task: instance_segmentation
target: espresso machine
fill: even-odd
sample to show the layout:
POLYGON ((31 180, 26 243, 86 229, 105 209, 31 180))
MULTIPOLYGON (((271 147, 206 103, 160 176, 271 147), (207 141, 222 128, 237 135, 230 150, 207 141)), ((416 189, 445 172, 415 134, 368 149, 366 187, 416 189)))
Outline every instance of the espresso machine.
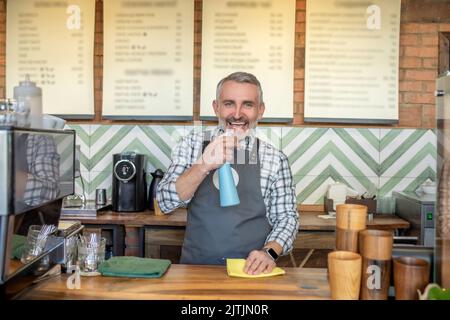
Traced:
POLYGON ((58 227, 63 197, 74 193, 75 141, 75 130, 35 129, 0 125, 0 299, 12 299, 18 296, 23 289, 46 278, 49 273, 64 263, 66 250, 65 245, 65 238, 69 235, 67 231, 62 236, 58 231, 58 227), (27 235, 32 226, 53 225, 55 231, 49 234, 45 239, 43 249, 29 259, 23 260, 23 249, 28 240, 27 235))

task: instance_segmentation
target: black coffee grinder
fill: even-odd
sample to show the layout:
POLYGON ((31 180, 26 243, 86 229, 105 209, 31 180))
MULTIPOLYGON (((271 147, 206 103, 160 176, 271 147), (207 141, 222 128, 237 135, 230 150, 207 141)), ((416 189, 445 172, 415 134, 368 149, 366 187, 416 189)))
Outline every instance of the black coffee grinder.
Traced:
POLYGON ((134 152, 127 152, 119 154, 113 154, 113 168, 112 191, 112 210, 120 212, 129 212, 144 211, 147 203, 147 188, 145 167, 146 163, 146 156, 142 154, 138 154, 134 152))

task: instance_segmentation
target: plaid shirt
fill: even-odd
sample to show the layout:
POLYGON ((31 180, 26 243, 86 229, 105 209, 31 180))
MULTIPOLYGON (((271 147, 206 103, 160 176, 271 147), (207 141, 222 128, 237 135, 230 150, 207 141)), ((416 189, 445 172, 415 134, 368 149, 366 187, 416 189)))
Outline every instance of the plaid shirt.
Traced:
POLYGON ((25 192, 23 198, 24 202, 29 206, 35 206, 55 198, 59 191, 59 178, 60 156, 57 151, 55 142, 51 136, 31 134, 27 136, 26 143, 26 153, 28 176, 25 192))
MULTIPOLYGON (((293 242, 297 235, 299 224, 296 203, 295 189, 293 185, 292 176, 287 157, 283 153, 264 141, 261 141, 258 154, 261 168, 260 173, 261 190, 266 208, 266 215, 271 226, 272 230, 267 237, 266 242, 275 241, 283 247, 282 256, 292 250, 293 242)), ((195 131, 182 139, 172 151, 172 162, 163 178, 157 188, 157 200, 161 210, 165 213, 170 212, 179 207, 183 206, 187 206, 191 199, 185 201, 181 201, 176 190, 175 184, 179 176, 183 174, 200 156, 202 149, 202 144, 204 137, 204 133, 195 131)), ((223 133, 223 129, 217 128, 212 132, 211 139, 223 133)), ((251 149, 256 138, 252 135, 248 144, 244 148, 251 149)))

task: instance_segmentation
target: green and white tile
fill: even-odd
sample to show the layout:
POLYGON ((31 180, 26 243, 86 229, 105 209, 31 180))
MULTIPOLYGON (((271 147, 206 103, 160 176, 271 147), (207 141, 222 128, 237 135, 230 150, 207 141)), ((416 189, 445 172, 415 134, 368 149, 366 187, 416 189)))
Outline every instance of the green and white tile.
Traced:
POLYGON ((344 129, 322 128, 283 128, 282 143, 284 153, 288 156, 296 185, 297 199, 300 203, 322 203, 329 184, 340 181, 362 194, 374 186, 378 187, 379 181, 377 173, 379 164, 379 155, 378 151, 379 141, 379 129, 344 129))
POLYGON ((362 177, 366 176, 370 177, 377 176, 379 161, 379 154, 378 150, 379 142, 379 129, 340 129, 333 129, 332 140, 332 146, 336 147, 332 151, 338 161, 330 163, 335 167, 338 172, 345 176, 351 176, 344 172, 347 170, 353 176, 358 177, 362 177), (338 169, 340 165, 341 170, 338 169))
POLYGON ((436 136, 433 130, 421 130, 407 129, 397 130, 381 129, 380 154, 380 176, 385 177, 416 177, 420 175, 425 168, 429 167, 435 171, 436 165, 436 136))
POLYGON ((80 150, 81 152, 79 160, 80 160, 80 169, 85 171, 89 171, 90 148, 90 135, 91 125, 76 125, 72 124, 70 125, 66 125, 65 128, 75 130, 76 132, 76 139, 75 144, 80 146, 80 150))
POLYGON ((420 176, 415 178, 407 177, 400 178, 386 177, 380 177, 380 187, 378 193, 378 197, 390 197, 393 191, 398 191, 400 192, 405 191, 409 191, 413 192, 418 190, 422 184, 428 180, 435 181, 435 175, 430 168, 420 176))
MULTIPOLYGON (((362 193, 375 184, 378 188, 381 196, 389 195, 394 190, 414 190, 427 179, 435 181, 436 169, 436 136, 434 130, 394 129, 322 128, 271 127, 264 126, 257 129, 258 137, 275 145, 280 145, 282 150, 288 157, 296 186, 297 200, 302 203, 322 203, 324 195, 329 184, 338 181, 344 182, 350 187, 362 193)), ((159 168, 166 170, 171 161, 171 151, 180 138, 193 130, 194 126, 82 125, 70 125, 77 133, 77 142, 81 147, 81 170, 86 182, 87 192, 91 198, 95 196, 95 188, 105 188, 111 191, 112 154, 127 151, 143 153, 148 155, 147 173, 159 168)), ((207 130, 216 126, 197 126, 194 128, 207 130)), ((77 191, 80 184, 77 180, 77 191)))
MULTIPOLYGON (((362 187, 360 181, 360 177, 342 176, 331 166, 326 169, 322 175, 314 176, 293 176, 296 190, 297 203, 310 204, 323 204, 326 193, 330 184, 337 182, 341 182, 345 184, 350 188, 356 191, 360 194, 366 193, 366 188, 362 187)), ((379 183, 379 177, 366 177, 369 183, 370 183, 377 187, 379 183)))
MULTIPOLYGON (((283 152, 288 156, 293 174, 302 176, 311 175, 317 176, 323 174, 324 170, 331 166, 342 176, 349 176, 362 177, 369 176, 376 177, 378 165, 377 138, 378 130, 359 129, 344 129, 312 128, 294 128, 289 130, 283 129, 282 143, 283 147, 283 152)), ((360 181, 364 186, 364 178, 360 181)))
POLYGON ((139 133, 138 126, 120 125, 108 125, 104 126, 92 127, 90 152, 91 156, 90 161, 90 172, 94 171, 98 172, 103 171, 108 171, 112 172, 112 155, 118 153, 125 151, 139 151, 137 150, 127 150, 127 146, 134 140, 139 133))
POLYGON ((147 172, 152 172, 159 168, 165 171, 169 166, 171 162, 171 152, 176 145, 187 133, 185 126, 140 126, 140 128, 145 135, 142 141, 147 141, 146 144, 149 152, 144 152, 147 156, 148 161, 147 168, 147 172))
POLYGON ((428 179, 434 181, 436 180, 436 161, 437 157, 436 146, 436 133, 432 130, 418 130, 410 129, 394 130, 381 129, 380 158, 381 162, 380 167, 380 181, 379 192, 381 196, 389 196, 392 191, 414 191, 424 182, 428 179))
POLYGON ((256 128, 256 135, 259 139, 264 141, 270 144, 276 148, 280 150, 282 149, 281 139, 282 135, 282 128, 280 127, 266 127, 260 126, 256 128))
POLYGON ((105 171, 99 172, 95 171, 91 171, 90 174, 90 178, 88 186, 86 191, 88 200, 89 199, 95 199, 95 190, 98 189, 106 189, 107 197, 107 198, 111 198, 112 190, 112 171, 105 171))
POLYGON ((135 126, 129 125, 123 126, 115 125, 113 126, 103 126, 92 131, 91 140, 91 157, 90 162, 92 171, 112 171, 113 154, 124 152, 134 152, 146 154, 148 159, 147 170, 153 171, 157 168, 166 169, 170 163, 171 150, 178 140, 184 133, 184 126, 135 126))
POLYGON ((282 152, 288 157, 291 168, 292 174, 301 176, 312 175, 320 175, 327 166, 329 162, 327 158, 329 146, 331 131, 325 128, 282 128, 282 152))

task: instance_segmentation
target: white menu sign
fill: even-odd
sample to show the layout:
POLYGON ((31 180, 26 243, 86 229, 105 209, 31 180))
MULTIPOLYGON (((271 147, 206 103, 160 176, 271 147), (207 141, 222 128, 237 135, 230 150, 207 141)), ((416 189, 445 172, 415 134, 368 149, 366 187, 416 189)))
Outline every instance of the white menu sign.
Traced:
POLYGON ((29 75, 30 81, 35 82, 37 86, 42 88, 42 103, 44 113, 60 115, 68 117, 79 118, 93 117, 94 113, 93 74, 93 59, 95 8, 95 0, 36 0, 18 1, 7 1, 6 85, 8 97, 13 97, 13 89, 29 75))
POLYGON ((217 83, 224 77, 231 73, 238 71, 245 71, 253 74, 260 80, 263 91, 266 108, 263 120, 280 121, 290 121, 293 117, 294 44, 295 40, 295 19, 296 5, 295 0, 253 0, 249 1, 219 0, 208 0, 203 2, 202 43, 201 94, 200 116, 207 118, 214 116, 212 102, 215 98, 217 83))
POLYGON ((348 1, 344 0, 322 0, 320 1, 307 1, 305 71, 305 107, 304 113, 305 121, 347 122, 362 123, 394 123, 398 121, 398 76, 400 13, 401 0, 348 1))
POLYGON ((191 119, 193 114, 193 52, 194 20, 194 0, 117 0, 104 2, 104 51, 103 118, 128 119, 191 119))

